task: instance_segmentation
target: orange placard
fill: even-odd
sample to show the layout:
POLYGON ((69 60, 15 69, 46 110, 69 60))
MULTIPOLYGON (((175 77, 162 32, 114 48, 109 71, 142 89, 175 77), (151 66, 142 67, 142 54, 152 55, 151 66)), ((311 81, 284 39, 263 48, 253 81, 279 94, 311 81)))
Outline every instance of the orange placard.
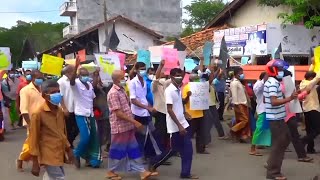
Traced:
POLYGON ((78 50, 78 55, 80 59, 80 62, 82 62, 86 61, 86 50, 84 49, 79 51, 78 50))

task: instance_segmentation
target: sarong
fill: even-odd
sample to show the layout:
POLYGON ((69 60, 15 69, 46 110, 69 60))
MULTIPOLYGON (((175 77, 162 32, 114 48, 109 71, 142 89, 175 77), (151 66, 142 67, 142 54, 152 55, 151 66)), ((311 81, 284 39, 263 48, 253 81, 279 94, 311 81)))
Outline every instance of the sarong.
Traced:
POLYGON ((249 117, 249 109, 246 105, 240 104, 238 105, 234 105, 235 117, 235 121, 236 119, 235 125, 230 129, 240 138, 246 139, 251 136, 250 130, 249 117))
POLYGON ((256 124, 256 128, 253 135, 252 141, 252 145, 265 146, 271 146, 271 132, 269 128, 265 128, 264 123, 265 125, 266 117, 266 113, 262 113, 258 115, 258 118, 256 124))
POLYGON ((29 140, 29 127, 27 127, 27 136, 22 148, 22 150, 19 156, 19 160, 24 161, 30 161, 32 156, 31 155, 29 152, 30 151, 29 140))
POLYGON ((79 116, 76 115, 76 119, 77 123, 80 133, 80 141, 77 147, 74 151, 75 157, 79 158, 80 157, 89 161, 90 165, 93 167, 99 167, 102 161, 101 149, 100 148, 99 139, 96 122, 94 118, 93 117, 89 117, 79 116))
POLYGON ((9 113, 10 117, 11 124, 13 124, 19 121, 19 117, 16 107, 16 102, 15 100, 11 100, 10 103, 9 113))
POLYGON ((129 131, 121 133, 113 134, 111 136, 111 144, 109 154, 109 162, 108 164, 109 170, 114 171, 122 171, 126 172, 131 171, 142 172, 145 170, 144 169, 141 158, 142 156, 138 143, 135 137, 135 131, 134 129, 129 131))

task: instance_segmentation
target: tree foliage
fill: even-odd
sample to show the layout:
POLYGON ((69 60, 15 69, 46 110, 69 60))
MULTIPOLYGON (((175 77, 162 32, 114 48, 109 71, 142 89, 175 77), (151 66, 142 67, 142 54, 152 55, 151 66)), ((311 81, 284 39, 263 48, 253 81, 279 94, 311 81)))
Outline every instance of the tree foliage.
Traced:
POLYGON ((319 0, 259 0, 260 5, 265 5, 273 7, 276 7, 282 5, 290 7, 293 11, 290 13, 280 13, 278 17, 283 19, 284 21, 282 22, 287 23, 294 23, 292 24, 303 22, 307 28, 312 28, 315 26, 319 26, 320 24, 320 4, 319 0))
POLYGON ((202 28, 211 20, 224 8, 226 4, 221 0, 193 0, 190 5, 185 6, 184 8, 189 17, 188 19, 183 19, 183 22, 186 27, 183 32, 181 36, 186 36, 191 34, 197 31, 202 28))
POLYGON ((31 41, 33 47, 36 52, 40 52, 49 48, 53 46, 62 40, 63 40, 62 33, 63 28, 67 26, 67 23, 55 23, 57 24, 43 22, 27 23, 19 21, 18 25, 8 29, 0 27, 0 47, 10 47, 12 55, 12 63, 15 65, 20 65, 23 60, 25 60, 20 58, 20 56, 22 51, 23 43, 27 38, 31 41))

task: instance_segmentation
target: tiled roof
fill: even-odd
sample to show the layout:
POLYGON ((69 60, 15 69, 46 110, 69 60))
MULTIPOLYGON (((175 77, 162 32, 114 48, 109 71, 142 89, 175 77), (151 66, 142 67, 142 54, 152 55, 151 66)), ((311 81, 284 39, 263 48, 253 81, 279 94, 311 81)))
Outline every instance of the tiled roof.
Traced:
MULTIPOLYGON (((206 29, 201 31, 185 37, 180 39, 178 39, 188 47, 187 49, 188 55, 199 56, 199 57, 202 56, 202 50, 204 45, 206 41, 213 41, 214 33, 214 31, 230 28, 228 25, 223 25, 223 26, 206 29), (196 55, 193 54, 195 53, 196 55)), ((164 44, 165 45, 173 45, 175 41, 171 41, 164 44)))

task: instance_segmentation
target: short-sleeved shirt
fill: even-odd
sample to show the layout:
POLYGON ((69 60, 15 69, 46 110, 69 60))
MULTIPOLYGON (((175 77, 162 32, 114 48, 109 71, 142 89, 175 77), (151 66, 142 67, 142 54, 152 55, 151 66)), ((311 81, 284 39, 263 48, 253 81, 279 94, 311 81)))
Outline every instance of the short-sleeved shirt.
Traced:
POLYGON ((11 78, 7 78, 2 81, 3 90, 2 88, 2 90, 5 96, 9 98, 11 100, 16 100, 17 96, 16 92, 17 92, 18 87, 20 83, 20 80, 18 78, 14 78, 13 81, 11 78))
MULTIPOLYGON (((172 84, 170 84, 165 90, 165 95, 166 105, 172 105, 173 112, 174 112, 176 117, 182 126, 185 128, 189 127, 189 125, 186 119, 185 119, 183 107, 182 96, 180 89, 179 89, 175 86, 172 84)), ((180 132, 179 131, 179 129, 175 122, 173 120, 167 110, 166 114, 167 132, 171 134, 172 133, 180 132)))
MULTIPOLYGON (((303 101, 302 105, 304 112, 308 112, 314 110, 320 112, 320 107, 318 95, 317 89, 317 85, 313 88, 312 88, 310 92, 303 101)), ((309 86, 312 82, 313 81, 317 79, 315 77, 312 81, 304 80, 300 83, 300 89, 303 89, 309 86)))
POLYGON ((46 103, 41 103, 43 104, 38 104, 38 106, 33 114, 32 114, 30 122, 30 132, 29 136, 30 150, 30 154, 34 156, 38 156, 40 164, 54 166, 63 166, 64 162, 64 157, 66 148, 71 147, 67 139, 65 123, 64 114, 61 108, 58 109, 57 112, 52 112, 46 103))
POLYGON ((226 89, 226 80, 224 79, 219 79, 221 80, 215 79, 214 78, 214 83, 216 92, 221 93, 225 93, 226 89))
POLYGON ((263 94, 265 98, 265 103, 266 119, 269 120, 284 120, 286 116, 286 112, 285 105, 273 106, 271 103, 271 97, 275 96, 276 97, 279 99, 283 99, 283 95, 284 96, 281 90, 280 83, 278 80, 273 77, 269 77, 267 81, 265 82, 264 87, 264 92, 263 94))
POLYGON ((210 92, 209 93, 209 106, 216 106, 217 102, 216 92, 214 87, 212 86, 214 85, 210 85, 209 88, 210 92))
POLYGON ((154 80, 152 85, 152 89, 154 100, 154 106, 153 106, 157 111, 161 113, 166 114, 166 107, 164 93, 165 90, 168 85, 166 84, 171 83, 171 80, 159 79, 156 80, 154 80))
MULTIPOLYGON (((186 103, 185 107, 185 111, 190 115, 192 119, 199 118, 203 117, 204 116, 203 111, 204 110, 191 110, 190 107, 190 101, 186 103)), ((190 84, 188 83, 183 89, 182 97, 185 98, 187 97, 187 94, 190 90, 190 84)))
POLYGON ((145 80, 147 85, 147 97, 146 95, 148 103, 149 103, 152 107, 154 103, 153 100, 152 83, 154 82, 147 77, 144 77, 145 80))
POLYGON ((63 96, 63 100, 66 107, 68 111, 68 112, 73 113, 74 111, 74 98, 73 91, 71 91, 71 88, 70 81, 67 76, 63 75, 57 82, 58 82, 60 90, 61 95, 63 96))
POLYGON ((236 105, 241 105, 239 104, 246 105, 247 105, 248 101, 247 96, 245 91, 245 87, 243 85, 238 79, 235 79, 231 82, 230 87, 232 98, 232 103, 236 105))
POLYGON ((116 85, 113 85, 113 86, 110 90, 107 96, 107 100, 110 113, 111 134, 114 134, 126 132, 131 130, 135 128, 133 124, 124 120, 118 118, 115 112, 117 110, 121 110, 125 115, 133 117, 132 110, 131 112, 129 99, 124 89, 116 85))
MULTIPOLYGON (((37 110, 38 103, 39 104, 41 104, 45 102, 44 98, 42 96, 41 92, 35 87, 33 83, 29 83, 29 84, 22 89, 21 88, 20 95, 20 110, 21 114, 29 114, 30 119, 32 115, 35 110, 37 110)), ((23 124, 24 126, 27 125, 27 124, 24 119, 23 124)))
POLYGON ((70 87, 73 92, 74 98, 74 111, 75 115, 88 117, 92 117, 94 116, 93 111, 93 101, 96 96, 95 95, 92 84, 89 82, 86 83, 89 85, 89 89, 87 89, 85 85, 77 78, 75 81, 75 85, 70 87))
POLYGON ((264 95, 263 97, 264 86, 264 82, 263 80, 259 80, 254 84, 253 88, 254 94, 255 92, 257 106, 256 108, 257 114, 261 114, 265 112, 264 95))
MULTIPOLYGON (((130 87, 129 85, 130 93, 130 99, 135 99, 144 105, 148 106, 149 104, 146 97, 147 95, 147 87, 145 79, 142 87, 142 85, 137 74, 137 76, 133 78, 130 82, 130 87)), ((137 106, 133 104, 131 104, 131 108, 132 112, 134 115, 142 117, 146 117, 150 116, 150 115, 147 109, 144 109, 137 106)))

